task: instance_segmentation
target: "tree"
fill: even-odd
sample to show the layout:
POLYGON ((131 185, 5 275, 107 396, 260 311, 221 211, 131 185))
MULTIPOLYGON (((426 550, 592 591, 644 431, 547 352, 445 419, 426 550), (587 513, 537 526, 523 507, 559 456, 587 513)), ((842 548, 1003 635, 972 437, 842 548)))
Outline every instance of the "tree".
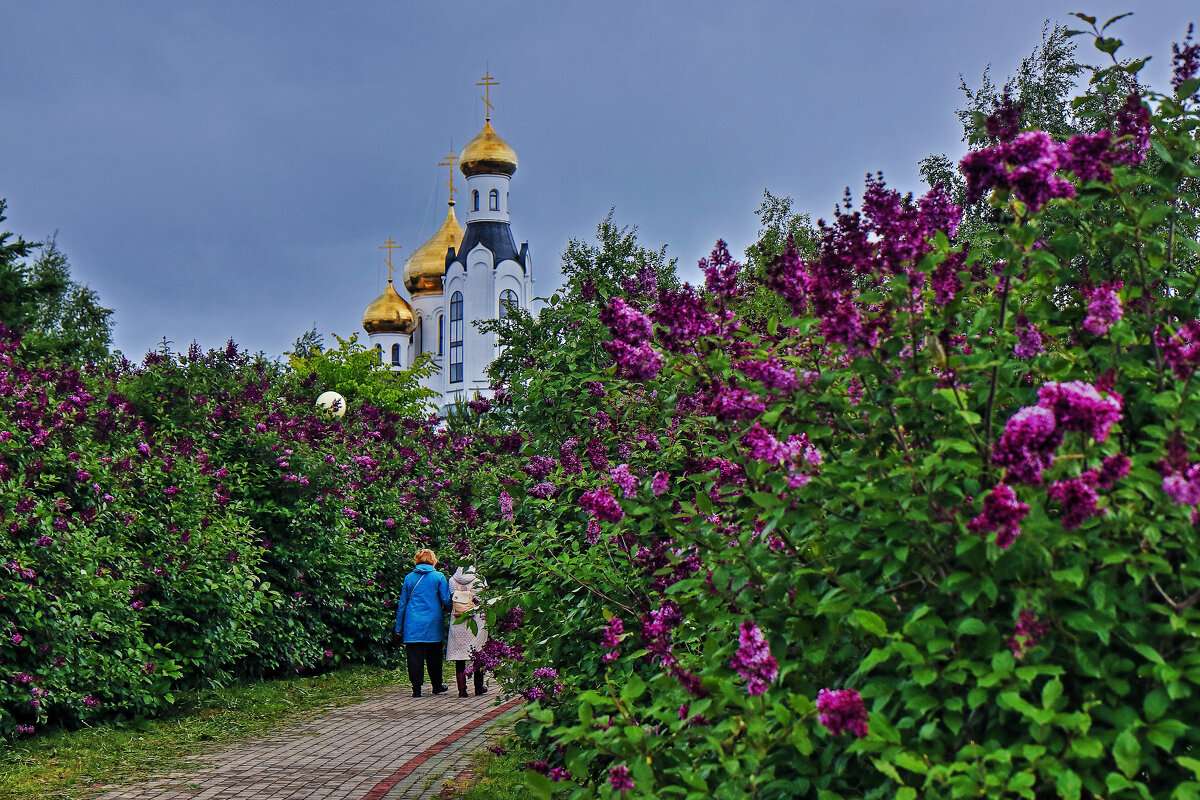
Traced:
MULTIPOLYGON (((58 247, 53 237, 46 243, 31 243, 18 236, 10 243, 11 232, 0 232, 0 325, 23 332, 22 349, 35 358, 52 357, 75 362, 98 362, 108 357, 112 334, 111 310, 100 306, 97 292, 72 280, 67 257, 58 247)), ((0 198, 0 221, 4 220, 5 201, 0 198)))
POLYGON ((334 390, 346 397, 348 402, 364 402, 385 410, 412 417, 423 417, 431 408, 430 400, 438 394, 419 385, 420 380, 436 373, 437 367, 427 354, 421 354, 408 371, 394 371, 381 363, 378 352, 359 344, 356 333, 346 340, 334 334, 339 347, 321 351, 321 338, 314 330, 298 338, 289 360, 295 375, 300 381, 315 375, 320 391, 334 390))

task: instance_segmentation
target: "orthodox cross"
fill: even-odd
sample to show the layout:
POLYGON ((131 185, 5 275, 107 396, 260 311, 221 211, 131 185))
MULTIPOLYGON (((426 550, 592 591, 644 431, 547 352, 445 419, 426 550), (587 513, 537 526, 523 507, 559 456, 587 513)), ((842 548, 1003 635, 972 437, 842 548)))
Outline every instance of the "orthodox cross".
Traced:
POLYGON ((487 121, 490 121, 490 114, 494 107, 490 102, 490 87, 499 85, 489 73, 485 71, 485 76, 478 82, 474 85, 481 86, 485 86, 485 96, 480 98, 484 101, 487 108, 486 117, 487 121))
POLYGON ((386 249, 388 252, 385 261, 389 270, 389 282, 391 282, 393 269, 392 260, 392 250, 396 249, 400 249, 400 246, 389 237, 383 246, 382 244, 379 249, 386 249))
POLYGON ((450 154, 446 156, 446 160, 438 162, 438 166, 449 166, 449 180, 445 183, 449 188, 450 203, 454 204, 454 193, 457 191, 453 184, 454 168, 457 163, 457 157, 451 148, 450 154))

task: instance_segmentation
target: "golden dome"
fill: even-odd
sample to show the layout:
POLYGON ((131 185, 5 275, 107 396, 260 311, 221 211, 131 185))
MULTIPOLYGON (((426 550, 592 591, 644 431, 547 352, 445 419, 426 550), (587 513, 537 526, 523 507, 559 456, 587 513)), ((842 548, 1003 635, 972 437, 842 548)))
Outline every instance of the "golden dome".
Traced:
POLYGON ((363 314, 362 325, 367 334, 382 333, 411 333, 416 327, 416 320, 410 304, 397 293, 390 279, 384 292, 369 305, 363 314))
POLYGON ((514 150, 496 133, 488 120, 481 131, 466 145, 459 157, 461 172, 468 177, 479 174, 502 174, 510 176, 515 172, 517 165, 517 157, 514 150))
POLYGON ((412 296, 442 292, 447 250, 452 247, 457 248, 461 243, 464 232, 455 215, 453 202, 451 200, 446 218, 439 230, 426 242, 414 251, 404 266, 402 277, 404 285, 412 296))

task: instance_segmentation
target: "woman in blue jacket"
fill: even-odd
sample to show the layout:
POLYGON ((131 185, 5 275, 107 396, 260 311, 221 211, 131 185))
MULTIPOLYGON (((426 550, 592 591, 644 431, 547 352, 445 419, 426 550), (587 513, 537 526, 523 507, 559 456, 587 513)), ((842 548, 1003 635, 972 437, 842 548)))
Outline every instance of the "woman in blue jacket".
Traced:
POLYGON ((395 632, 402 635, 405 644, 408 669, 413 697, 421 697, 424 670, 427 665, 433 694, 441 694, 449 690, 442 682, 442 643, 444 636, 444 616, 452 604, 447 578, 435 569, 437 557, 431 549, 420 549, 415 556, 416 567, 405 577, 396 617, 395 632))

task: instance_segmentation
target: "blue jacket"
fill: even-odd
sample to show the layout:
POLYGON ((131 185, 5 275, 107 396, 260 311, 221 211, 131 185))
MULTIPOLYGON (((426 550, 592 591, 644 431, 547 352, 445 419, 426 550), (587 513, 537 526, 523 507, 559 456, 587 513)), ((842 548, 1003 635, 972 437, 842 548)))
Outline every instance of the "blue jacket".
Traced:
POLYGON ((404 580, 395 623, 395 631, 403 634, 403 642, 441 642, 444 637, 444 614, 452 607, 451 596, 447 579, 430 564, 418 564, 404 580))

